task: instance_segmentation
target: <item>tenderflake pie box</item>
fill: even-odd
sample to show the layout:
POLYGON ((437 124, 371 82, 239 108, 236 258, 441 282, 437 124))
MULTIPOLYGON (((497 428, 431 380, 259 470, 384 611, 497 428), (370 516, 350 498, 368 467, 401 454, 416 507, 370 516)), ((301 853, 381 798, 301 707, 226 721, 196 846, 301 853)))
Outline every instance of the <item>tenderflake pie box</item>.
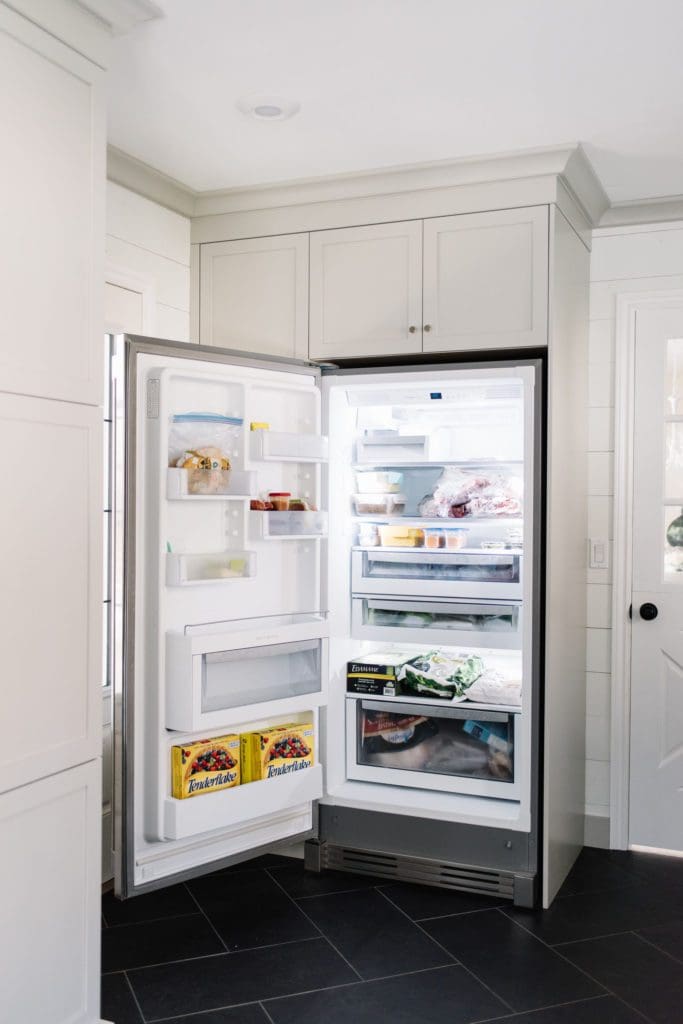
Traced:
POLYGON ((171 747, 172 765, 172 796, 181 799, 233 787, 240 784, 240 737, 236 733, 171 747))
POLYGON ((388 650, 374 652, 349 662, 347 666, 347 692, 368 695, 395 696, 403 694, 405 690, 398 678, 402 666, 416 655, 410 653, 388 650))
POLYGON ((282 776, 310 767, 314 762, 314 727, 312 722, 302 724, 296 723, 275 726, 269 730, 241 734, 241 751, 242 779, 243 783, 263 780, 282 776))

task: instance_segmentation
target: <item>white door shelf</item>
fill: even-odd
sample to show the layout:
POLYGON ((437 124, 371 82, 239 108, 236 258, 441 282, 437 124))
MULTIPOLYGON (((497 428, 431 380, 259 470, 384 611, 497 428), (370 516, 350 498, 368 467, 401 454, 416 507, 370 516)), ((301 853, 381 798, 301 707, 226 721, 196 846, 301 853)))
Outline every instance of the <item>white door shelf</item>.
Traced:
POLYGON ((244 784, 234 788, 184 799, 166 798, 164 806, 164 832, 168 839, 180 839, 194 836, 198 834, 245 824, 268 815, 278 815, 290 808, 309 803, 323 796, 323 768, 318 764, 285 776, 244 784))
POLYGON ((234 730, 239 724, 264 715, 295 714, 325 704, 327 687, 327 624, 323 621, 308 621, 296 625, 208 634, 168 633, 166 645, 166 728, 186 732, 208 729, 234 730))
POLYGON ((250 432, 250 453, 252 459, 261 461, 324 462, 328 461, 328 437, 319 435, 283 432, 259 429, 250 432))
POLYGON ((227 551, 223 552, 190 554, 166 553, 166 581, 168 586, 178 586, 233 583, 256 576, 256 553, 251 551, 227 551))
POLYGON ((249 498, 256 490, 256 475, 253 471, 235 470, 222 471, 221 477, 216 476, 216 471, 206 470, 192 470, 170 467, 167 471, 167 499, 172 500, 212 501, 241 498, 249 498), (201 482, 203 473, 212 476, 213 486, 220 488, 214 493, 205 493, 208 484, 201 482))
POLYGON ((251 510, 249 514, 250 532, 253 539, 268 540, 272 539, 279 540, 293 539, 297 540, 321 538, 327 536, 327 513, 323 511, 259 511, 251 510))

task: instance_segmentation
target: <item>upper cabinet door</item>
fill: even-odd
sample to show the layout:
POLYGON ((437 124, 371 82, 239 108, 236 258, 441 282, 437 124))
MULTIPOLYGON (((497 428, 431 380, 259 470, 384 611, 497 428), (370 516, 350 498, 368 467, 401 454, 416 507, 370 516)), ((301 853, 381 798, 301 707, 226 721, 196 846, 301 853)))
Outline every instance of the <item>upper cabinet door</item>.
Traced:
POLYGON ((307 315, 308 295, 308 234, 289 235, 205 244, 200 247, 200 343, 254 353, 304 359, 308 357, 307 315))
POLYGON ((424 221, 424 351, 458 351, 547 346, 548 263, 548 208, 542 206, 429 219, 424 221))
POLYGON ((388 355, 420 352, 422 312, 421 280, 422 266, 422 221, 411 221, 316 232, 311 235, 310 304, 310 358, 317 359, 388 355))
POLYGON ((105 144, 103 90, 104 72, 39 28, 0 4, 0 122, 3 126, 0 273, 0 305, 3 327, 0 339, 0 390, 89 404, 102 403, 103 375, 103 328, 105 144))

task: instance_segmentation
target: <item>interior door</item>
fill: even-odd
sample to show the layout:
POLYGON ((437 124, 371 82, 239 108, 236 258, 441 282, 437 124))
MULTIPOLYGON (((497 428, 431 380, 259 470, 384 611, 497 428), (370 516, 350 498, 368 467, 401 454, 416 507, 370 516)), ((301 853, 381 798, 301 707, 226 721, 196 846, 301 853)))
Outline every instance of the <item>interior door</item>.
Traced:
MULTIPOLYGON (((251 511, 251 498, 285 490, 321 507, 321 464, 326 458, 326 441, 321 435, 320 370, 307 364, 254 359, 218 349, 131 337, 122 339, 124 410, 116 425, 117 445, 125 445, 124 478, 115 489, 114 519, 124 524, 115 544, 116 594, 122 605, 121 626, 114 615, 115 763, 115 883, 117 895, 125 897, 261 853, 276 843, 314 835, 314 803, 323 793, 319 750, 300 771, 276 773, 266 765, 261 779, 204 792, 204 786, 187 787, 192 798, 179 798, 174 787, 172 748, 184 749, 203 738, 235 751, 234 738, 280 726, 309 726, 317 748, 320 711, 326 700, 327 625, 322 594, 321 552, 326 529, 326 513, 251 511), (201 452, 212 440, 231 467, 208 470, 179 467, 176 448, 201 452)), ((182 778, 196 769, 191 758, 182 778)))
POLYGON ((683 600, 683 306, 637 311, 635 353, 634 468, 630 761, 629 844, 683 852, 683 600))

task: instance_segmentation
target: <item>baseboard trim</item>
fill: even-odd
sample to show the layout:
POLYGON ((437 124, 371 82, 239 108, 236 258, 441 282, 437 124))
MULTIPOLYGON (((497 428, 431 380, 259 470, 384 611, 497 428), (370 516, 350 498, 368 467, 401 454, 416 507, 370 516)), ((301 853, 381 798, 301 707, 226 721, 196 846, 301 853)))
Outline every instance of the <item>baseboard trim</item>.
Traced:
POLYGON ((608 816, 589 815, 585 815, 584 840, 584 845, 604 849, 610 849, 610 820, 608 816))

